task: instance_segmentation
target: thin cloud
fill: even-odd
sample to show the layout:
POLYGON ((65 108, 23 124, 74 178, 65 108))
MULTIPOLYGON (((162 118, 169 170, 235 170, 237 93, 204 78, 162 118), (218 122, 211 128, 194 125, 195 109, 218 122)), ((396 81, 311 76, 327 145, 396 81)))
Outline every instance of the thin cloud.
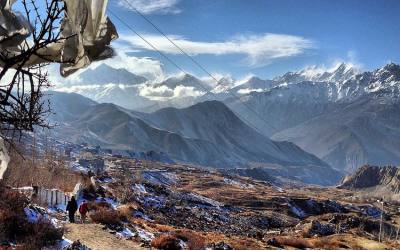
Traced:
POLYGON ((195 97, 201 96, 205 94, 205 93, 193 87, 184 86, 180 85, 176 87, 173 89, 166 86, 160 86, 144 85, 140 87, 139 94, 140 96, 148 98, 152 100, 165 100, 178 98, 195 97))
POLYGON ((133 9, 133 8, 145 14, 177 14, 181 12, 181 11, 177 6, 177 4, 181 1, 179 0, 119 0, 118 4, 123 7, 129 9, 133 9))
MULTIPOLYGON (((193 56, 200 55, 229 55, 236 54, 245 56, 245 62, 250 66, 256 66, 263 65, 277 59, 287 58, 297 56, 303 54, 308 50, 315 47, 312 41, 303 37, 290 35, 266 33, 262 35, 245 35, 237 36, 229 40, 221 42, 208 42, 192 41, 180 36, 172 35, 169 37, 186 52, 193 56)), ((162 36, 151 34, 145 35, 146 39, 162 52, 169 54, 180 54, 181 52, 162 36)), ((148 50, 155 50, 139 38, 134 36, 122 36, 121 40, 131 43, 133 47, 148 50)))

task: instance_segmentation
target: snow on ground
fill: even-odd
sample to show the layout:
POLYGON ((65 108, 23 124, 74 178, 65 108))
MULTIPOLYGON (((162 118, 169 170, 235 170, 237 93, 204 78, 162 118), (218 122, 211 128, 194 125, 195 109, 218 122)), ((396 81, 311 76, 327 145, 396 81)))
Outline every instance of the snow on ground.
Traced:
POLYGON ((379 218, 381 215, 381 210, 371 205, 368 205, 361 207, 361 212, 366 215, 369 216, 376 218, 379 218))
POLYGON ((131 232, 132 231, 127 228, 123 228, 125 229, 121 231, 116 233, 117 236, 123 238, 129 238, 127 239, 134 237, 135 235, 135 234, 131 232))
POLYGON ((150 171, 145 171, 142 173, 142 177, 149 182, 153 184, 162 185, 168 186, 176 184, 178 180, 178 178, 176 175, 176 174, 168 172, 161 170, 152 170, 150 171))
POLYGON ((109 177, 106 177, 102 178, 98 178, 97 181, 101 184, 108 184, 114 182, 113 178, 109 177))
POLYGON ((89 169, 84 167, 77 162, 70 162, 69 165, 70 167, 73 171, 86 173, 90 170, 89 169))
POLYGON ((166 206, 166 198, 163 196, 145 196, 147 197, 143 197, 143 199, 141 199, 142 202, 145 207, 151 207, 157 209, 158 209, 162 208, 166 206))
POLYGON ((182 240, 180 240, 179 244, 182 250, 183 249, 187 249, 187 244, 182 240))
POLYGON ((199 194, 195 193, 185 193, 187 194, 182 194, 183 197, 181 198, 195 203, 196 203, 200 206, 208 206, 219 207, 217 208, 224 206, 224 204, 220 202, 214 200, 203 196, 199 194))
POLYGON ((289 207, 291 212, 297 216, 298 218, 302 218, 306 217, 306 213, 300 208, 295 205, 294 205, 290 203, 288 203, 289 207))
POLYGON ((147 221, 148 221, 152 222, 153 220, 143 212, 138 210, 137 210, 133 212, 133 215, 137 218, 141 218, 147 221))
MULTIPOLYGON (((109 204, 113 209, 117 209, 117 208, 120 204, 119 202, 111 198, 105 197, 107 198, 99 197, 96 200, 96 202, 105 202, 109 204)), ((78 204, 80 204, 79 202, 78 204)))
POLYGON ((42 216, 42 215, 33 209, 28 207, 24 208, 24 211, 27 218, 30 223, 36 223, 42 216))
POLYGON ((254 185, 240 182, 238 181, 232 180, 234 179, 224 178, 224 181, 225 183, 230 185, 239 187, 243 189, 253 189, 254 187, 254 185))
POLYGON ((64 238, 63 239, 59 241, 56 245, 50 247, 46 247, 42 249, 44 250, 52 250, 56 249, 61 250, 67 249, 73 242, 71 240, 64 238))
POLYGON ((138 237, 145 241, 151 241, 155 238, 154 234, 138 227, 135 227, 136 230, 138 234, 138 237))
POLYGON ((145 186, 142 184, 136 184, 133 186, 133 190, 140 194, 147 194, 148 192, 146 190, 145 186))

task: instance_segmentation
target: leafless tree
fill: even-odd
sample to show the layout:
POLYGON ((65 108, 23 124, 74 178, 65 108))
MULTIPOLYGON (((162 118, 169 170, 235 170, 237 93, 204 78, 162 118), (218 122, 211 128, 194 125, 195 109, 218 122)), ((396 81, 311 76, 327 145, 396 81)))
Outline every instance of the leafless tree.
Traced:
POLYGON ((61 19, 64 13, 64 3, 59 0, 45 0, 46 4, 44 10, 39 10, 34 0, 28 1, 22 0, 22 4, 24 8, 24 15, 32 26, 30 32, 30 36, 25 37, 23 42, 17 48, 9 49, 1 44, 9 42, 13 37, 0 41, 0 134, 6 141, 10 142, 10 138, 24 131, 33 131, 35 126, 48 127, 45 116, 50 113, 50 105, 43 98, 43 91, 50 86, 48 75, 45 69, 46 63, 33 64, 29 62, 33 57, 44 59, 40 61, 45 61, 52 62, 51 57, 39 53, 52 44, 58 43, 61 39, 61 19))

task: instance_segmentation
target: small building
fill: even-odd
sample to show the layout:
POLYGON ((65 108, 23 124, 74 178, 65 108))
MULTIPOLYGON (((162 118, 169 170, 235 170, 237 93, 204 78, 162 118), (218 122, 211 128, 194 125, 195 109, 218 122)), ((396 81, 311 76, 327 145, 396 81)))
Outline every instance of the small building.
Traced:
POLYGON ((105 164, 104 159, 96 157, 92 157, 94 158, 80 158, 78 161, 79 164, 84 167, 91 170, 96 173, 105 171, 105 164))

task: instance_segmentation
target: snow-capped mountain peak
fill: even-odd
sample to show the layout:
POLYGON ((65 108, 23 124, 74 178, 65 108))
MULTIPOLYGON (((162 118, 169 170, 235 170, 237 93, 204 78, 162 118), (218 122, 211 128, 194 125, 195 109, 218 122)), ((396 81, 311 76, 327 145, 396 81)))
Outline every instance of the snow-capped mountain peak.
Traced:
POLYGON ((205 89, 204 88, 208 89, 208 85, 204 83, 204 82, 192 75, 188 74, 181 74, 183 75, 173 76, 168 78, 160 83, 159 83, 154 86, 165 86, 171 89, 175 89, 177 86, 192 87, 199 90, 203 91, 205 89))
POLYGON ((283 83, 290 83, 288 84, 303 82, 303 81, 322 82, 335 82, 348 80, 359 73, 359 69, 352 64, 348 63, 341 63, 329 70, 323 67, 311 66, 296 72, 289 72, 281 76, 274 78, 274 80, 283 83))
POLYGON ((217 83, 217 84, 212 91, 214 93, 220 93, 225 92, 229 90, 233 87, 234 87, 236 81, 229 75, 222 77, 217 83))
POLYGON ((115 68, 103 63, 97 67, 93 69, 90 68, 86 70, 79 75, 80 82, 83 84, 94 84, 99 85, 110 84, 117 84, 134 85, 141 84, 147 81, 145 77, 137 75, 123 68, 115 68))

